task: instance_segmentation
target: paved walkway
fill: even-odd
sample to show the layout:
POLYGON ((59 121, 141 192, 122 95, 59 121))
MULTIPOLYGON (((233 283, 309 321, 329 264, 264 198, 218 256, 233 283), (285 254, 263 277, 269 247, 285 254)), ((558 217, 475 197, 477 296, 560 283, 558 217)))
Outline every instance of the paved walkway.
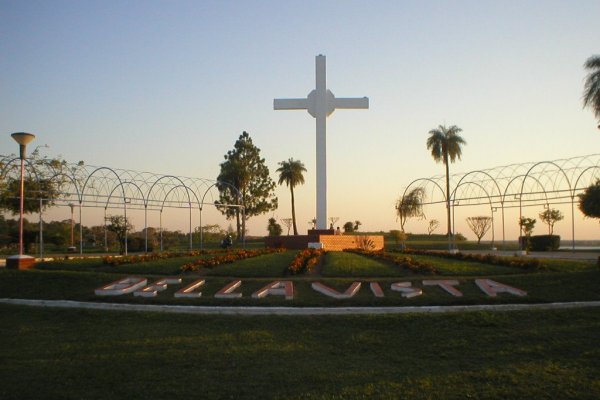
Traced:
POLYGON ((566 309, 590 307, 600 307, 600 301, 527 304, 482 305, 452 306, 362 307, 233 307, 199 306, 147 305, 132 304, 84 302, 61 300, 0 299, 1 304, 23 305, 41 307, 87 309, 119 311, 156 312, 184 314, 217 315, 368 315, 381 314, 434 313, 485 311, 509 311, 566 309))

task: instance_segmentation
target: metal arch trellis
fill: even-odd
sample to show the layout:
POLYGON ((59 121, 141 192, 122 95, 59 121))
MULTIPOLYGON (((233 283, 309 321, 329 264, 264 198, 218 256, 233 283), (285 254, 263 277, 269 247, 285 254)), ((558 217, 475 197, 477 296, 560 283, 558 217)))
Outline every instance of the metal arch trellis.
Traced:
MULTIPOLYGON (((50 181, 60 180, 59 195, 52 199, 44 198, 44 193, 37 193, 35 199, 39 198, 40 202, 49 200, 56 205, 69 205, 75 203, 79 205, 80 241, 80 255, 83 251, 82 208, 103 208, 106 228, 107 209, 122 209, 126 220, 128 210, 144 210, 145 251, 148 249, 147 222, 148 211, 160 212, 162 229, 162 213, 165 208, 189 208, 189 248, 193 249, 192 232, 192 209, 196 207, 199 211, 200 232, 202 232, 202 210, 204 205, 223 207, 233 207, 241 209, 243 216, 245 211, 243 205, 239 203, 239 190, 229 183, 206 179, 166 175, 82 164, 62 164, 62 170, 58 170, 46 159, 34 162, 27 161, 27 173, 34 176, 39 183, 42 175, 50 181), (217 183, 230 187, 237 193, 237 204, 216 203, 213 191, 218 189, 217 183), (205 202, 206 197, 210 193, 211 202, 205 202), (41 172, 45 168, 45 175, 41 172)), ((19 157, 0 155, 0 182, 15 170, 13 164, 19 157)), ((40 257, 43 257, 43 212, 40 206, 40 257)), ((203 238, 200 234, 200 248, 203 247, 203 238)))
MULTIPOLYGON (((510 208, 519 208, 519 214, 521 218, 523 207, 542 206, 548 208, 552 205, 571 204, 571 229, 573 250, 575 245, 575 200, 577 195, 600 178, 600 153, 584 156, 548 161, 520 163, 464 173, 452 174, 450 178, 450 201, 452 209, 452 230, 454 234, 454 208, 487 204, 491 208, 492 216, 495 210, 500 209, 502 217, 502 241, 505 245, 505 229, 504 210, 510 208)), ((403 197, 411 187, 418 186, 431 195, 422 205, 426 206, 446 202, 446 195, 443 189, 445 182, 445 174, 432 177, 415 179, 404 188, 403 197), (435 196, 441 192, 441 199, 435 196)))

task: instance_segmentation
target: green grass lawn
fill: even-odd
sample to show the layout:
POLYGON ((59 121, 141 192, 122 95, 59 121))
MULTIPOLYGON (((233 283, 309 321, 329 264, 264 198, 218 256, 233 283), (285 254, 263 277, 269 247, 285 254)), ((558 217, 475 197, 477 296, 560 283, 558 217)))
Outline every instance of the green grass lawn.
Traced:
POLYGON ((5 400, 32 398, 59 399, 100 399, 165 398, 242 399, 276 398, 295 399, 392 399, 403 398, 426 399, 459 399, 470 398, 493 399, 596 399, 600 397, 599 359, 600 315, 596 309, 420 315, 311 317, 173 315, 156 313, 53 309, 0 305, 0 334, 3 339, 0 348, 0 398, 5 400))
MULTIPOLYGON (((600 313, 597 308, 537 311, 343 316, 215 316, 24 307, 0 304, 0 399, 48 398, 65 399, 195 398, 376 399, 414 398, 419 399, 507 398, 600 399, 599 364, 600 313)), ((298 252, 287 251, 181 274, 180 266, 194 258, 179 258, 113 267, 103 265, 99 259, 70 260, 38 265, 37 269, 26 271, 0 269, 0 298, 59 299, 116 303, 241 306, 398 306, 536 303, 600 300, 600 272, 593 262, 548 260, 548 270, 534 273, 512 268, 426 256, 413 257, 433 264, 440 274, 423 276, 409 272, 389 263, 350 253, 327 253, 317 274, 291 276, 284 271, 298 252), (181 275, 184 284, 170 286, 155 298, 94 296, 94 289, 128 275, 147 277, 150 283, 167 275, 181 275), (503 293, 496 298, 487 297, 473 282, 482 276, 528 291, 526 298, 503 293), (295 291, 295 300, 286 300, 281 296, 253 299, 251 294, 274 280, 292 280, 295 291), (315 280, 342 292, 356 280, 364 283, 356 296, 349 300, 334 300, 310 288, 315 280), (207 280, 199 299, 176 299, 173 293, 201 277, 207 280), (213 295, 229 282, 242 278, 241 299, 219 300, 213 295), (453 297, 437 286, 425 286, 422 280, 455 279, 464 297, 453 297), (390 289, 391 283, 403 281, 423 289, 424 295, 408 299, 390 289), (371 281, 379 282, 386 297, 376 298, 368 288, 371 281)))
POLYGON ((395 277, 406 276, 411 274, 402 269, 389 263, 385 263, 355 254, 344 252, 327 252, 323 261, 322 276, 327 277, 395 277))

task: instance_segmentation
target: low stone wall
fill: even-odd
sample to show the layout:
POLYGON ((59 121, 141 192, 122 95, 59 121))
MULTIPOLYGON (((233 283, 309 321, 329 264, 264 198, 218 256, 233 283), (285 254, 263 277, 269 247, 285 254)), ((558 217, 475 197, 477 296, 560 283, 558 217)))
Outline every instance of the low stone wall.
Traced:
POLYGON ((381 250, 384 246, 384 237, 380 235, 320 235, 318 241, 322 243, 325 250, 330 251, 341 251, 347 249, 354 249, 359 248, 371 250, 381 250))
POLYGON ((285 236, 271 237, 265 237, 265 246, 269 248, 305 249, 307 249, 309 243, 318 242, 322 243, 325 250, 330 251, 341 251, 347 249, 363 248, 373 250, 381 250, 384 246, 384 237, 381 235, 324 235, 315 234, 311 235, 285 236))

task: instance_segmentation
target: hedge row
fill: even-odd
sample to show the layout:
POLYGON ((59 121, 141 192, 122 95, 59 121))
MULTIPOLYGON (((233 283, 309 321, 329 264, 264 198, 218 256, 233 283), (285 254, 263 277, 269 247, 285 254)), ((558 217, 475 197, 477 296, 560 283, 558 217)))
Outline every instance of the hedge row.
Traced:
POLYGON ((287 269, 288 273, 293 275, 312 272, 315 267, 318 263, 321 258, 326 252, 322 249, 306 249, 298 252, 298 253, 287 269))
POLYGON ((213 249, 209 250, 197 250, 185 252, 167 252, 151 253, 139 255, 117 256, 107 256, 102 258, 103 264, 115 266, 125 264, 130 264, 148 262, 158 260, 181 257, 193 257, 205 254, 218 254, 227 252, 227 250, 217 249, 213 249))
POLYGON ((543 265, 539 259, 532 258, 512 257, 503 257, 490 254, 468 254, 459 252, 457 253, 452 253, 428 250, 406 249, 401 252, 409 254, 432 256, 449 259, 453 259, 463 261, 476 262, 500 266, 514 267, 532 271, 548 270, 547 266, 543 265))

